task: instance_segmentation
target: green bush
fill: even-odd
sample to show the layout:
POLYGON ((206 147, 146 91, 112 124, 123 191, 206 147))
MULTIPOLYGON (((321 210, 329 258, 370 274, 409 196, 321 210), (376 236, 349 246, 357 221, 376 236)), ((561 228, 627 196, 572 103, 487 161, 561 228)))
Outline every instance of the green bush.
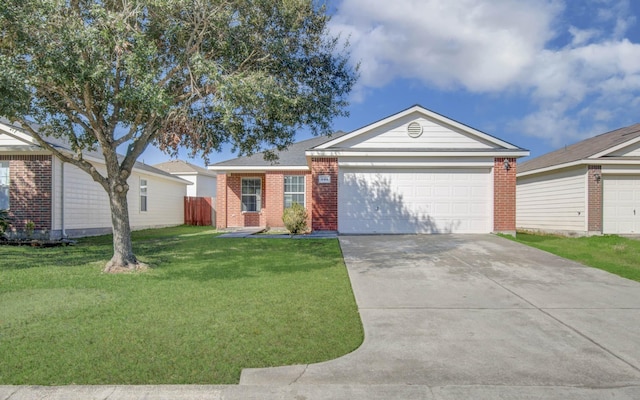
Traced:
POLYGON ((283 221, 286 228, 292 236, 293 235, 306 232, 308 229, 307 224, 307 220, 308 216, 307 211, 303 206, 295 202, 291 207, 285 209, 283 215, 283 221))
POLYGON ((10 225, 9 215, 7 210, 1 209, 0 210, 0 236, 3 236, 7 229, 10 225))

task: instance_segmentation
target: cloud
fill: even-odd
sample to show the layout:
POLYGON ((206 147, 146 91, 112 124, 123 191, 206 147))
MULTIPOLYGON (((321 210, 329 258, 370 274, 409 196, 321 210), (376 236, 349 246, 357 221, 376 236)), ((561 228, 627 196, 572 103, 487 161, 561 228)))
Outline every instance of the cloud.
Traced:
POLYGON ((361 63, 361 76, 355 96, 365 97, 368 89, 383 87, 397 79, 415 80, 428 87, 448 91, 462 90, 474 93, 512 97, 527 102, 530 113, 514 121, 525 134, 545 139, 554 145, 599 132, 593 129, 607 129, 629 113, 628 105, 640 96, 640 46, 624 36, 636 22, 628 1, 598 0, 565 3, 559 0, 343 0, 337 7, 330 28, 350 40, 353 59, 361 63))

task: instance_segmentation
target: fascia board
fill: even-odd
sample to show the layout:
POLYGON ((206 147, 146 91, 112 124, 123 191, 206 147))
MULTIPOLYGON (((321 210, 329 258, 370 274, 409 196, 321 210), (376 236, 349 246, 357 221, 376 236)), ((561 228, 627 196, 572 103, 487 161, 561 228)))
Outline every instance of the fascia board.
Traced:
POLYGON ((640 136, 635 138, 605 150, 595 154, 589 157, 589 159, 595 159, 606 156, 607 155, 619 150, 637 143, 640 142, 640 136))
POLYGON ((353 157, 463 157, 516 157, 516 158, 529 156, 529 151, 524 150, 504 151, 485 151, 481 152, 473 151, 461 151, 449 152, 427 151, 423 152, 409 151, 387 151, 383 152, 375 151, 361 151, 339 150, 309 150, 305 153, 307 157, 342 157, 346 156, 353 157))
POLYGON ((212 171, 216 171, 217 173, 238 172, 256 172, 279 171, 308 171, 311 169, 307 166, 267 166, 263 167, 259 166, 209 166, 208 169, 212 171))
POLYGON ((364 162, 366 161, 360 162, 346 161, 348 162, 338 162, 339 167, 377 167, 400 168, 423 168, 436 167, 459 168, 485 167, 490 168, 494 166, 494 162, 482 162, 482 161, 458 163, 454 161, 444 162, 364 162))

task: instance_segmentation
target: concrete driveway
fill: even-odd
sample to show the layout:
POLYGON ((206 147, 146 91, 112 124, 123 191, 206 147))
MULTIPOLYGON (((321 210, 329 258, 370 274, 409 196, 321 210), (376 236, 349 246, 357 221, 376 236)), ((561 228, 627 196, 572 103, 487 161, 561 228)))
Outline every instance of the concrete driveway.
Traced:
POLYGON ((317 364, 242 371, 241 385, 370 385, 392 388, 405 387, 403 397, 430 398, 530 398, 597 399, 613 396, 624 399, 640 399, 640 284, 594 269, 491 235, 413 235, 409 236, 342 236, 340 241, 365 330, 365 341, 359 349, 339 359, 317 364))

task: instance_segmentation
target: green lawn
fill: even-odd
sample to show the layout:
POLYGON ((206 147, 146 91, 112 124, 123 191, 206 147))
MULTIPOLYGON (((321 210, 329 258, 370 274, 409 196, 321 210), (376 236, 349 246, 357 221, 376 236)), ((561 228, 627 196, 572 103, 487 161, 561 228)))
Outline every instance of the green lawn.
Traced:
POLYGON ((640 281, 640 240, 636 240, 617 236, 565 237, 561 236, 518 233, 515 240, 521 243, 547 251, 565 258, 577 261, 586 265, 604 270, 635 281, 640 281))
POLYGON ((363 340, 363 331, 337 240, 245 239, 219 239, 210 227, 180 227, 134 233, 134 249, 139 258, 154 267, 145 273, 113 275, 101 273, 101 269, 111 256, 111 236, 82 239, 76 247, 38 248, 0 246, 0 384, 64 385, 69 384, 220 384, 237 383, 242 368, 311 363, 336 358, 357 348, 363 340))

